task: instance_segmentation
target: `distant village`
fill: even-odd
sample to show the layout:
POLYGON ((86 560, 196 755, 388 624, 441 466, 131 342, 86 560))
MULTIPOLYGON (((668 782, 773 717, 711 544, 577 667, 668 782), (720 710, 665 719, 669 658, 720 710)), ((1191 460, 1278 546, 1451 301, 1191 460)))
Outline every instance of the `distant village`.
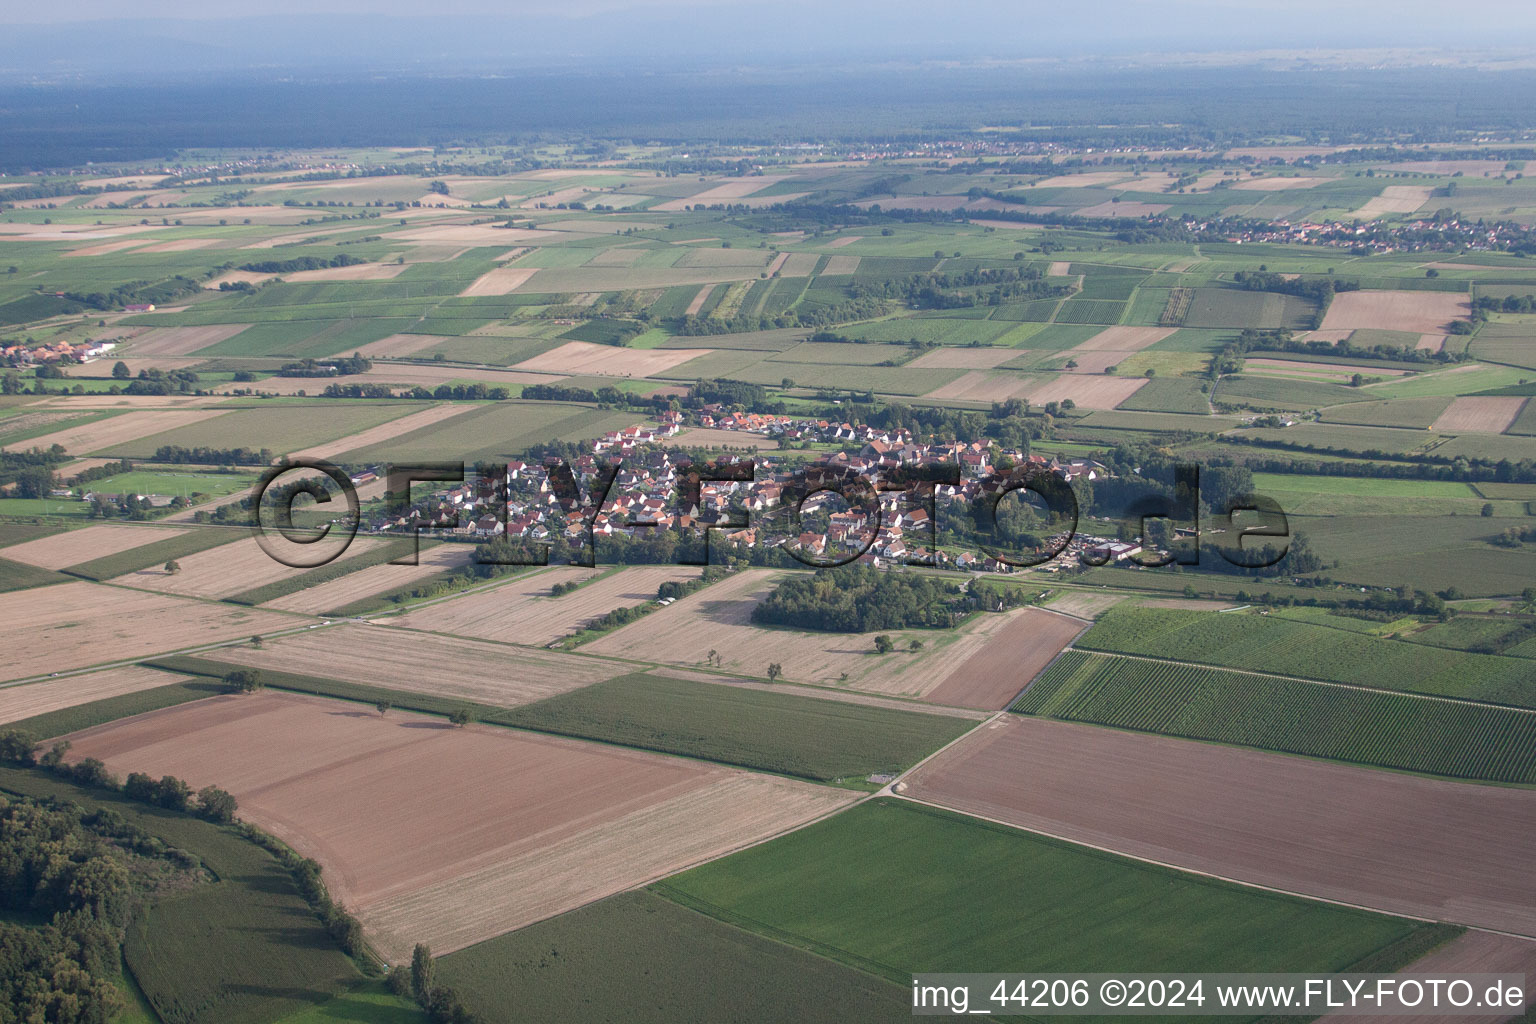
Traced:
MULTIPOLYGON (((953 501, 967 504, 1007 486, 1010 469, 1030 466, 1068 481, 1102 479, 1107 471, 1103 464, 1087 459, 1062 460, 997 448, 986 442, 919 443, 906 431, 889 431, 852 423, 725 411, 708 407, 695 413, 665 412, 656 425, 636 425, 591 441, 569 467, 586 497, 606 465, 622 460, 605 502, 595 513, 563 501, 545 466, 516 461, 507 464, 504 481, 480 478, 431 493, 370 523, 381 534, 437 529, 450 538, 485 541, 507 536, 537 544, 620 536, 654 535, 657 530, 712 530, 720 540, 747 548, 795 545, 805 558, 838 564, 855 559, 876 566, 908 564, 988 572, 1011 572, 1013 566, 982 551, 936 548, 933 510, 953 501), (691 428, 740 433, 744 450, 756 439, 839 446, 802 462, 756 454, 753 482, 702 482, 697 503, 685 505, 680 479, 697 460, 686 454, 691 428), (879 529, 871 539, 873 509, 823 490, 808 496, 796 518, 785 510, 786 490, 793 494, 792 476, 815 467, 874 480, 884 471, 935 463, 960 466, 959 484, 934 484, 932 503, 913 490, 879 491, 879 529)), ((1086 557, 1093 563, 1120 561, 1140 553, 1140 544, 1080 533, 1043 568, 1052 572, 1086 557)), ((360 486, 378 480, 376 470, 352 478, 360 486)), ((706 447, 717 451, 723 444, 716 434, 706 447)))

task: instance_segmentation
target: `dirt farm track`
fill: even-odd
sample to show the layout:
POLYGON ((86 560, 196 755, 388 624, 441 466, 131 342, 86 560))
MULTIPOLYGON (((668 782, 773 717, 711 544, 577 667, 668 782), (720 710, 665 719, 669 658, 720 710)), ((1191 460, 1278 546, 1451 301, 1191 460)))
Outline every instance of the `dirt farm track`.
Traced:
POLYGON ((1464 784, 1097 727, 1031 719, 1004 719, 987 726, 923 766, 909 778, 904 796, 1188 870, 1395 913, 1536 937, 1536 876, 1531 867, 1531 837, 1536 834, 1536 794, 1534 790, 1464 784))

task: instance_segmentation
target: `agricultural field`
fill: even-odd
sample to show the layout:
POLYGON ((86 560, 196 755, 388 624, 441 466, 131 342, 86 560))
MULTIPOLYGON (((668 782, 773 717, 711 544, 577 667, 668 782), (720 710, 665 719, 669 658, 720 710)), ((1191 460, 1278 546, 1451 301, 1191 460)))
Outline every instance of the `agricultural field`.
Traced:
POLYGON ((479 726, 457 729, 442 721, 401 712, 383 716, 317 698, 271 693, 211 698, 73 734, 71 757, 99 757, 112 770, 176 774, 195 788, 215 783, 237 796, 243 815, 325 866, 329 891, 357 914, 374 944, 391 959, 405 958, 416 941, 446 953, 566 910, 833 811, 854 797, 836 790, 597 745, 479 726), (450 826, 470 809, 484 820, 503 824, 467 833, 450 826), (455 802, 443 798, 472 774, 478 783, 455 802), (381 789, 377 780, 392 777, 405 784, 381 789))
POLYGON ((594 571, 564 566, 490 589, 455 597, 386 621, 391 626, 541 647, 582 630, 589 623, 619 608, 636 608, 655 603, 660 584, 699 579, 699 570, 683 566, 667 567, 631 567, 599 575, 594 571), (576 591, 551 597, 550 587, 563 583, 577 583, 576 591))
POLYGON ((1011 717, 947 749, 908 777, 905 793, 912 798, 1051 835, 1230 879, 1385 911, 1536 936, 1536 905, 1524 864, 1525 833, 1536 816, 1536 790, 1479 786, 1087 725, 1011 717), (1152 804, 1143 797, 1152 786, 1160 797, 1152 804))
POLYGON ((4 679, 11 680, 148 656, 201 644, 296 626, 304 620, 277 613, 222 607, 191 599, 76 581, 55 586, 0 594, 0 642, 9 653, 4 666, 4 679))
POLYGON ((1020 713, 1198 739, 1458 778, 1511 783, 1536 783, 1536 714, 1524 711, 1312 683, 1240 672, 1071 651, 1063 655, 1010 708, 1020 713))
POLYGON ((1240 669, 1381 689, 1425 693, 1536 708, 1536 683, 1529 666, 1514 659, 1429 648, 1255 614, 1210 615, 1173 609, 1121 608, 1109 609, 1075 645, 1083 649, 1240 669))
POLYGON ((63 680, 45 681, 0 688, 0 723, 13 723, 89 703, 172 685, 186 678, 137 665, 131 665, 70 677, 63 680))
MULTIPOLYGON (((1111 970, 1121 956, 1154 970, 1338 970, 1425 927, 1411 922, 1247 889, 1093 851, 1023 831, 901 800, 882 798, 774 841, 668 879, 652 890, 700 912, 902 984, 916 971, 1001 971, 1021 962, 1042 971, 1111 970), (1116 939, 1106 947, 1103 930, 1112 929, 1116 939)), ((982 733, 989 738, 1010 731, 1001 727, 982 733)))
POLYGON ((538 701, 631 671, 630 666, 606 660, 431 634, 371 628, 362 625, 342 624, 322 630, 302 632, 268 641, 259 648, 247 645, 224 647, 201 656, 223 669, 246 666, 272 672, 319 676, 364 687, 375 687, 504 708, 538 701), (439 671, 443 665, 455 665, 456 672, 439 671))
MULTIPOLYGON (((247 537, 174 560, 177 570, 169 573, 165 566, 171 564, 152 565, 106 581, 116 586, 129 587, 162 593, 202 598, 228 598, 297 576, 304 571, 276 559, 253 537, 247 537)), ((351 557, 363 556, 386 542, 371 538, 355 538, 346 549, 351 557)), ((334 540, 326 538, 305 551, 306 556, 319 556, 342 547, 348 542, 339 536, 334 540)))

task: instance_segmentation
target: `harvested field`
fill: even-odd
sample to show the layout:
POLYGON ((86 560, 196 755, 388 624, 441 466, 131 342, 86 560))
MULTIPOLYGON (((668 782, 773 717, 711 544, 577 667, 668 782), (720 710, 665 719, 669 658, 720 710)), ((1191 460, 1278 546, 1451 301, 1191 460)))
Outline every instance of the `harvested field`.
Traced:
POLYGON ((5 548, 2 555, 8 559, 49 569, 60 569, 114 554, 181 534, 187 531, 125 524, 102 524, 57 534, 5 548))
POLYGON ((664 582, 699 578, 699 569, 685 566, 627 567, 559 597, 548 597, 549 587, 558 582, 582 582, 594 576, 593 570, 564 566, 495 588, 447 600, 387 621, 388 625, 540 647, 576 632, 592 620, 616 609, 650 604, 656 600, 658 587, 664 582))
POLYGON ((406 270, 408 265, 403 263, 360 263, 346 266, 322 268, 312 270, 292 272, 280 275, 285 282, 294 283, 352 281, 372 281, 393 279, 406 270))
POLYGON ((1175 328, 1115 326, 1101 331, 1087 340, 1065 351, 1073 353, 1088 351, 1111 351, 1131 353, 1151 346, 1175 333, 1175 328))
POLYGON ((1107 201, 1072 211, 1075 215, 1089 217, 1124 218, 1137 218, 1162 214, 1170 208, 1169 204, 1128 201, 1117 202, 1107 201))
POLYGON ((984 402, 1002 402, 1015 398, 1023 398, 1041 385, 1041 378, 1002 371, 990 372, 975 370, 966 373, 954 380, 928 393, 925 398, 940 400, 984 402))
POLYGON ((686 428, 672 438, 669 443, 678 447, 730 448, 735 449, 750 448, 761 451, 771 451, 780 448, 777 440, 741 431, 707 428, 686 428))
POLYGON ((501 267, 490 271, 478 278, 458 294, 462 296, 496 296, 508 294, 526 282, 537 273, 537 268, 501 267))
POLYGON ((1391 368, 1379 368, 1366 364, 1345 364, 1313 362, 1298 360, 1259 357, 1244 360, 1244 372, 1287 374, 1340 381, 1348 381, 1356 373, 1367 376, 1395 377, 1402 376, 1408 371, 1391 368))
POLYGON ((106 458, 85 458, 75 460, 57 467, 55 472, 63 483, 70 483, 80 474, 88 470, 115 464, 118 460, 106 458))
POLYGON ((58 672, 110 661, 122 660, 294 626, 299 620, 289 616, 119 588, 81 581, 0 595, 0 649, 7 651, 2 678, 17 679, 47 672, 58 672))
POLYGON ((144 245, 145 239, 130 239, 111 242, 101 243, 74 249, 65 254, 70 257, 105 255, 144 245))
POLYGON ((771 277, 777 274, 788 260, 791 254, 784 252, 780 252, 767 267, 765 272, 771 277))
POLYGON ((1050 263, 1048 270, 1048 276, 1071 276, 1070 261, 1054 261, 1050 263))
MULTIPOLYGON (((253 536, 176 559, 182 570, 174 574, 166 573, 162 566, 154 566, 109 580, 115 585, 199 598, 220 598, 240 593, 304 571, 284 564, 264 551, 253 536)), ((357 537, 347 549, 347 555, 360 555, 384 542, 371 538, 357 537)), ((307 547, 302 553, 303 558, 319 557, 321 547, 329 550, 339 546, 328 539, 307 547)))
POLYGON ((1445 344, 1449 340, 1448 335, 1437 333, 1421 334, 1415 348, 1431 352, 1438 352, 1442 350, 1445 344))
POLYGON ((46 449, 56 444, 60 445, 70 454, 83 455, 223 415, 223 410, 169 410, 161 411, 139 410, 105 418, 5 446, 7 451, 21 451, 36 448, 46 449))
POLYGON ((528 293, 574 293, 634 289, 652 289, 688 285, 699 285, 757 279, 764 263, 760 262, 750 265, 649 267, 611 267, 589 266, 542 268, 517 290, 528 293))
POLYGON ((862 240, 862 236, 844 236, 833 240, 827 244, 827 248, 840 248, 862 240))
POLYGON ((222 245, 225 239, 211 238, 197 238, 195 239, 181 239, 153 244, 139 250, 139 254, 181 252, 222 245))
MULTIPOLYGON (((171 370, 188 368, 204 361, 201 357, 193 356, 138 357, 132 356, 124 356, 119 359, 112 359, 111 363, 122 362, 128 367, 131 375, 136 376, 140 370, 171 370)), ((66 375, 72 377, 106 377, 110 372, 106 364, 108 360, 104 359, 60 367, 66 375)))
POLYGON ((367 358, 384 358, 408 356, 435 345, 457 340, 447 336, 420 334, 394 334, 366 344, 354 350, 367 358))
POLYGON ((1462 293, 1422 291, 1360 290, 1337 293, 1330 305, 1322 324, 1323 330, 1372 328, 1421 334, 1441 332, 1449 322, 1467 317, 1470 309, 1468 299, 1462 293))
POLYGON ((376 445, 418 429, 433 425, 474 410, 475 406, 471 404, 446 404, 432 406, 403 416, 367 430, 292 453, 289 458, 325 458, 356 449, 376 445))
POLYGON ((1084 591, 1067 591, 1049 602, 1050 609, 1065 614, 1087 619, 1095 618, 1104 611, 1128 599, 1129 594, 1095 593, 1084 591))
MULTIPOLYGON (((303 675, 320 671, 331 679, 501 707, 514 707, 544 699, 629 672, 632 666, 606 660, 451 637, 347 624, 273 639, 259 649, 245 646, 223 648, 200 655, 208 660, 303 675)), ((406 571, 410 568, 383 566, 406 571)))
POLYGON ((1035 183, 1033 187, 1044 188, 1064 188, 1101 187, 1127 180, 1132 176, 1122 171, 1094 171, 1071 174, 1064 174, 1046 178, 1035 183))
POLYGON ((1029 391, 1023 396, 1034 405, 1043 405, 1050 402, 1071 399, 1079 408, 1104 410, 1113 409, 1147 383, 1148 378, 1060 374, 1029 391))
POLYGON ((1352 213, 1356 218, 1373 218, 1389 214, 1411 214, 1427 203, 1433 190, 1430 186, 1387 186, 1380 195, 1369 200, 1352 213))
POLYGON ((698 315, 709 296, 717 285, 709 284, 701 287, 688 306, 685 311, 685 315, 692 316, 698 315))
POLYGON ((108 698, 169 685, 184 680, 184 676, 135 665, 17 686, 0 688, 0 724, 13 722, 108 698))
MULTIPOLYGON (((1536 941, 1483 931, 1470 931, 1396 972, 1402 977, 1446 977, 1456 974, 1525 974, 1527 978, 1527 1006, 1536 1005, 1536 995, 1532 994, 1529 979, 1536 974, 1536 941)), ((1375 1024, 1424 1024, 1425 1016, 1397 1016, 1373 1014, 1375 1024)), ((1357 1024, 1349 1014, 1327 1014, 1317 1019, 1317 1024, 1357 1024)), ((1520 1016, 1520 1010, 1514 1009, 1504 1016, 1492 1015, 1481 1018, 1491 1024, 1520 1016)))
POLYGON ((784 278, 809 276, 815 269, 820 257, 815 253, 798 252, 790 254, 788 259, 780 271, 780 276, 784 278))
POLYGON ((1457 397, 1448 409, 1435 420, 1433 427, 1436 431, 1454 433, 1466 431, 1471 432, 1501 433, 1509 428, 1519 416, 1529 399, 1521 397, 1457 397))
POLYGON ((1088 624, 1080 620, 1038 608, 1026 608, 1013 615, 1005 627, 994 632, 986 646, 959 663, 923 698, 929 702, 990 710, 1000 710, 1009 706, 1019 694, 1088 624))
POLYGON ((386 564, 367 567, 335 579, 265 603, 262 607, 270 609, 320 615, 386 591, 415 583, 442 572, 469 564, 473 557, 473 547, 463 544, 441 544, 419 552, 419 564, 413 566, 386 564))
POLYGON ((1536 936, 1536 893, 1529 874, 1529 838, 1536 825, 1536 791, 1458 783, 1083 725, 1008 717, 969 737, 922 767, 908 781, 907 796, 1059 837, 1218 876, 1385 911, 1536 936))
POLYGON ((513 370, 552 372, 570 375, 583 374, 642 377, 666 371, 695 357, 710 353, 712 349, 630 349, 578 341, 572 341, 543 354, 514 365, 513 370))
MULTIPOLYGON (((904 365, 911 368, 960 369, 992 369, 1019 356, 1019 350, 1007 348, 940 347, 932 350, 904 365)), ((948 386, 953 388, 958 381, 948 386)))
POLYGON ((823 273, 827 275, 850 275, 856 273, 862 258, 856 255, 838 254, 828 257, 827 263, 823 273))
POLYGON ((984 648, 1012 620, 1006 615, 988 615, 956 631, 912 630, 890 632, 897 650, 887 655, 875 654, 871 635, 765 629, 750 623, 751 610, 773 588, 776 572, 769 570, 745 570, 583 646, 583 652, 690 667, 701 666, 709 649, 718 650, 725 671, 763 677, 770 662, 781 663, 786 681, 817 683, 882 694, 922 697, 934 689, 972 654, 984 648), (926 649, 913 653, 906 648, 911 639, 922 639, 926 649))
POLYGON ((250 325, 244 324, 229 324, 192 327, 152 328, 136 335, 126 347, 127 352, 135 356, 176 356, 187 355, 234 337, 250 325))
POLYGON ((856 794, 611 747, 486 727, 452 728, 440 720, 398 712, 384 717, 336 701, 270 692, 193 702, 71 735, 74 755, 99 757, 113 770, 176 774, 195 787, 216 783, 236 795, 244 816, 323 864, 331 893, 358 914, 375 943, 391 961, 405 960, 416 941, 448 952, 639 884, 821 816, 853 800, 856 794), (471 813, 479 827, 461 827, 471 813))

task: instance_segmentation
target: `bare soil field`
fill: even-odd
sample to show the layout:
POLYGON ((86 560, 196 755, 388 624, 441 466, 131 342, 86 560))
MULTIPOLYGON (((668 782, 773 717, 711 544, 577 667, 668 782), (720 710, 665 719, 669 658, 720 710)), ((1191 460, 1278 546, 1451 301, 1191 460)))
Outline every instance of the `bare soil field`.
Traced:
POLYGON ((1035 406, 1071 398, 1078 407, 1088 409, 1114 409, 1147 383, 1147 378, 1061 374, 1038 385, 1023 396, 1035 406))
POLYGON ((1115 326, 1107 328, 1085 341, 1065 351, 1071 352, 1094 351, 1114 351, 1128 353, 1144 349, 1172 335, 1176 330, 1172 328, 1125 326, 1115 326))
POLYGON ((557 582, 577 582, 592 578, 594 571, 575 567, 562 567, 530 577, 523 583, 517 582, 440 602, 386 621, 388 625, 541 647, 577 631, 588 622, 618 608, 641 606, 655 601, 660 583, 699 578, 699 569, 685 566, 628 567, 580 587, 575 591, 559 597, 548 597, 550 587, 557 582))
POLYGON ((765 272, 771 277, 777 274, 788 260, 791 254, 784 252, 780 252, 767 266, 765 272))
POLYGON ((284 281, 292 283, 346 281, 367 281, 392 279, 406 270, 408 265, 403 263, 362 263, 345 266, 293 272, 281 275, 284 281))
POLYGON ((1062 838, 1217 876, 1386 911, 1536 936, 1536 890, 1530 874, 1529 843, 1536 825, 1536 790, 1465 784, 1105 728, 1009 716, 968 737, 914 772, 905 795, 1062 838))
POLYGON ((876 693, 921 697, 941 683, 946 672, 986 645, 1009 620, 1003 615, 986 616, 957 631, 913 630, 889 632, 897 649, 889 655, 875 654, 872 635, 804 632, 751 625, 751 610, 773 587, 777 573, 771 570, 745 570, 583 646, 583 652, 689 667, 702 666, 710 649, 718 651, 724 671, 763 677, 770 662, 780 662, 786 681, 823 684, 876 693), (926 648, 914 653, 906 648, 911 639, 922 640, 926 648))
POLYGON ((224 283, 235 284, 259 284, 275 278, 277 274, 269 274, 237 270, 228 272, 208 280, 203 285, 203 289, 217 291, 224 283))
POLYGON ((181 252, 222 245, 225 240, 216 238, 197 238, 195 239, 181 239, 153 244, 139 250, 139 254, 181 252))
POLYGON ((709 353, 713 349, 633 349, 575 341, 571 341, 559 347, 514 365, 513 370, 550 372, 569 375, 584 374, 643 377, 666 371, 697 356, 709 353))
POLYGON ((1321 177, 1286 177, 1275 176, 1271 177, 1251 178, 1232 184, 1234 190, 1258 191, 1281 191, 1295 189, 1309 189, 1332 179, 1321 177))
POLYGON ((0 725, 112 697, 173 684, 189 678, 182 675, 160 671, 137 665, 132 665, 96 672, 27 684, 0 688, 0 725))
POLYGON ((930 399, 981 402, 1003 402, 1013 398, 1026 398, 1030 392, 1038 388, 1042 382, 1040 377, 1009 373, 1005 371, 993 372, 973 370, 928 393, 925 397, 930 399))
POLYGON ((446 404, 432 406, 413 412, 364 431, 292 453, 290 458, 322 458, 373 445, 398 437, 415 430, 473 411, 476 407, 471 404, 446 404))
POLYGON ((98 524, 29 541, 0 550, 0 555, 8 559, 49 569, 60 569, 179 535, 185 530, 123 524, 98 524))
POLYGON ((1387 186, 1380 195, 1369 200, 1352 214, 1357 218, 1372 218, 1390 214, 1411 214, 1427 203, 1433 189, 1429 186, 1387 186))
POLYGON ((537 272, 537 268, 500 267, 485 273, 460 292, 460 296, 494 296, 508 294, 529 280, 537 272))
POLYGON ((1258 373, 1305 375, 1311 377, 1347 381, 1357 372, 1364 376, 1393 377, 1403 376, 1407 371, 1393 368, 1377 368, 1367 364, 1345 364, 1310 362, 1310 361, 1259 357, 1245 360, 1244 367, 1258 373))
POLYGON ((238 335, 250 325, 244 324, 189 327, 153 328, 134 337, 126 349, 135 356, 181 356, 190 354, 238 335))
POLYGON ((107 586, 81 581, 0 595, 0 648, 7 652, 0 674, 5 679, 17 679, 48 672, 59 672, 105 662, 130 659, 292 626, 301 621, 289 616, 107 586))
POLYGON ((81 455, 223 415, 223 410, 138 410, 106 418, 8 445, 5 450, 22 451, 34 448, 47 449, 56 444, 61 445, 67 453, 81 455))
POLYGON ((685 315, 692 316, 698 315, 709 296, 716 286, 715 284, 708 284, 701 287, 689 304, 685 311, 685 315))
POLYGON ((681 447, 695 447, 745 449, 749 448, 761 451, 777 450, 780 446, 777 440, 759 435, 738 431, 708 428, 686 428, 671 439, 669 443, 681 447))
POLYGON ((1132 201, 1113 202, 1107 201, 1073 211, 1076 215, 1090 217, 1125 218, 1137 218, 1161 214, 1170 208, 1169 204, 1151 203, 1132 201))
POLYGON ((1447 323, 1467 316, 1470 309, 1466 296, 1461 293, 1421 291, 1362 290, 1338 293, 1330 305, 1322 324, 1323 330, 1340 329, 1374 328, 1423 334, 1441 332, 1447 323))
POLYGON ((1021 355, 1018 350, 1006 348, 968 347, 941 347, 932 350, 904 365, 913 368, 957 369, 992 369, 1021 355))
POLYGON ((411 584, 442 572, 469 564, 473 557, 473 547, 465 544, 442 544, 421 550, 417 565, 382 564, 362 569, 344 576, 265 603, 261 606, 269 609, 319 615, 388 590, 411 584))
POLYGON ((486 727, 453 728, 440 720, 397 712, 384 716, 343 703, 289 694, 260 694, 211 698, 72 734, 73 756, 102 758, 111 770, 175 774, 195 787, 214 783, 234 793, 245 817, 322 863, 331 893, 354 911, 389 960, 405 959, 416 941, 447 952, 635 885, 820 816, 856 798, 850 793, 600 745, 486 727))
POLYGON ((183 369, 205 361, 197 356, 180 356, 146 357, 124 356, 115 359, 110 355, 102 359, 60 367, 65 374, 72 377, 104 377, 111 371, 107 368, 109 363, 123 362, 129 369, 131 375, 136 376, 140 370, 156 369, 161 370, 183 369))
POLYGON ((1442 432, 1474 432, 1501 433, 1509 427, 1519 415, 1529 399, 1521 397, 1458 397, 1451 404, 1435 421, 1432 429, 1442 432))
POLYGON ((216 396, 180 395, 158 396, 130 395, 87 394, 49 397, 30 404, 36 408, 83 410, 121 409, 178 409, 225 405, 226 399, 216 396))
POLYGON ((1067 261, 1052 261, 1048 269, 1048 276, 1054 276, 1058 277, 1071 275, 1070 266, 1072 265, 1067 261))
POLYGON ((386 358, 412 355, 434 345, 438 345, 455 339, 446 336, 419 334, 394 334, 362 346, 355 350, 368 358, 386 358))
POLYGON ((843 236, 829 242, 826 247, 832 249, 840 248, 857 242, 862 240, 863 236, 843 236))
POLYGON ((521 648, 475 640, 344 623, 333 627, 268 640, 261 649, 244 646, 222 648, 200 656, 236 665, 323 676, 334 679, 510 708, 550 697, 626 673, 632 669, 623 663, 571 654, 521 648))
POLYGON ((82 472, 108 465, 115 464, 118 460, 107 458, 85 458, 75 460, 57 467, 55 471, 61 481, 67 483, 74 481, 82 472))
MULTIPOLYGON (((1457 974, 1523 974, 1527 975, 1526 1006, 1536 1005, 1536 995, 1531 992, 1530 978, 1536 975, 1536 941, 1484 931, 1470 931, 1398 971, 1399 977, 1446 977, 1457 974)), ((1377 1024, 1424 1024, 1426 1016, 1398 1016, 1377 1014, 1372 1016, 1377 1024)), ((1352 1024, 1352 1014, 1327 1014, 1317 1019, 1317 1024, 1352 1024)), ((1489 1024, 1521 1016, 1519 1009, 1513 1009, 1506 1015, 1479 1016, 1489 1024)))
POLYGON ((1002 628, 994 631, 988 644, 958 664, 923 698, 929 702, 988 710, 1000 710, 1007 707, 1019 694, 1088 624, 1050 610, 1027 608, 1010 615, 1010 621, 1002 628))
MULTIPOLYGON (((168 573, 159 565, 112 579, 110 583, 119 586, 194 597, 219 599, 286 578, 304 571, 283 564, 264 551, 253 536, 176 559, 181 568, 175 575, 168 573)), ((346 556, 360 555, 384 542, 374 538, 356 537, 346 551, 346 556)), ((341 545, 328 539, 306 547, 303 557, 320 556, 320 549, 334 550, 341 545)))
POLYGON ((1438 352, 1442 350, 1445 344, 1449 339, 1448 335, 1440 333, 1426 333, 1421 335, 1415 347, 1419 349, 1431 352, 1438 352))
POLYGON ((145 239, 130 239, 104 243, 77 248, 69 251, 65 255, 71 257, 105 255, 144 245, 145 239))
POLYGON ((26 241, 73 241, 116 238, 121 236, 157 230, 156 226, 124 225, 110 227, 62 224, 53 225, 7 222, 0 225, 0 234, 9 240, 26 241))

